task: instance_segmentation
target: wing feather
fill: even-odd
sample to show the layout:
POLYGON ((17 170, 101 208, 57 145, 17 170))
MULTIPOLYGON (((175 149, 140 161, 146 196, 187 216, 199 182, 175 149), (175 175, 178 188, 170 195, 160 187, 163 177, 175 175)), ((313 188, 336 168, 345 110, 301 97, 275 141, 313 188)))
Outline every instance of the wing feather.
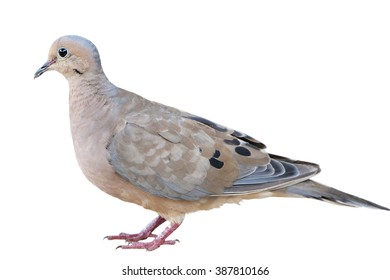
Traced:
POLYGON ((225 127, 205 119, 184 113, 169 107, 163 108, 150 106, 148 111, 131 113, 126 116, 126 125, 112 137, 111 141, 107 147, 109 161, 116 172, 136 186, 150 193, 172 199, 197 200, 206 196, 236 195, 275 189, 290 184, 304 180, 319 171, 318 166, 309 163, 295 162, 289 159, 267 154, 264 149, 265 145, 253 138, 243 133, 225 127))

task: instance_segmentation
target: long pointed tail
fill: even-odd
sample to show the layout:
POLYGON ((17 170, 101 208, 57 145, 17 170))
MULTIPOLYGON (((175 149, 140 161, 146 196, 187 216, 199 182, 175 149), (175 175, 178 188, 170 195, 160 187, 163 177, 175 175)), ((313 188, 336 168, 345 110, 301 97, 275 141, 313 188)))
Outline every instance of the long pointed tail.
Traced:
POLYGON ((275 196, 302 197, 311 198, 335 203, 349 206, 358 207, 364 207, 375 208, 389 211, 390 209, 358 197, 321 184, 312 180, 308 180, 298 184, 277 190, 275 196))

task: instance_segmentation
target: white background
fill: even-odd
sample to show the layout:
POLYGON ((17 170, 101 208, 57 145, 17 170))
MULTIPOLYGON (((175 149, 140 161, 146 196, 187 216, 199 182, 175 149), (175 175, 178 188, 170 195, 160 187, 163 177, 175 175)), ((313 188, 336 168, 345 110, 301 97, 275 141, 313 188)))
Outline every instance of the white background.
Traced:
MULTIPOLYGON (((389 279, 390 212, 342 207, 305 199, 268 199, 243 202, 241 206, 228 205, 216 210, 189 215, 172 237, 182 241, 174 246, 165 246, 154 252, 114 250, 121 242, 103 240, 104 235, 137 231, 155 217, 154 213, 108 196, 90 184, 80 172, 74 157, 68 121, 67 82, 59 73, 50 72, 33 81, 33 74, 46 60, 49 47, 57 37, 68 34, 79 34, 92 40, 98 47, 107 76, 117 85, 162 103, 171 105, 248 133, 267 144, 269 152, 321 164, 322 173, 316 177, 321 182, 390 207, 389 163, 390 21, 389 1, 221 1, 105 1, 34 1, 4 1, 0 10, 1 41, 0 45, 1 109, 1 186, 0 191, 1 229, 0 233, 1 279, 153 279, 121 276, 122 268, 145 266, 149 268, 173 267, 214 269, 218 266, 267 266, 271 274, 263 279, 389 279)), ((192 279, 221 279, 210 274, 192 279)), ((256 279, 260 277, 232 276, 228 279, 256 279)))

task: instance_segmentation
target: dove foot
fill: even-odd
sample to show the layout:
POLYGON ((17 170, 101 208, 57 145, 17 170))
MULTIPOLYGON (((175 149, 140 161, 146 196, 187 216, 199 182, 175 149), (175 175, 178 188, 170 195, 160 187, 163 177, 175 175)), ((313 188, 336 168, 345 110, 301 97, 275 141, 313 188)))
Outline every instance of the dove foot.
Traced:
POLYGON ((165 219, 159 216, 153 220, 140 232, 136 234, 134 234, 120 233, 119 235, 115 235, 107 236, 103 239, 114 240, 125 240, 129 242, 135 242, 146 239, 150 237, 156 237, 158 236, 152 233, 158 226, 159 226, 166 221, 165 219))
POLYGON ((121 245, 116 248, 117 249, 145 249, 149 251, 152 251, 158 248, 162 245, 174 245, 179 240, 159 240, 157 238, 150 242, 132 242, 127 245, 121 245))
POLYGON ((170 234, 174 232, 180 225, 182 223, 172 223, 164 229, 165 230, 158 235, 152 233, 159 226, 167 220, 159 216, 147 225, 140 233, 134 234, 121 233, 118 235, 106 236, 105 239, 112 240, 125 240, 129 244, 119 246, 115 249, 145 249, 149 251, 154 250, 158 248, 162 245, 174 245, 179 240, 166 240, 170 234), (149 242, 138 242, 148 238, 155 238, 149 242))

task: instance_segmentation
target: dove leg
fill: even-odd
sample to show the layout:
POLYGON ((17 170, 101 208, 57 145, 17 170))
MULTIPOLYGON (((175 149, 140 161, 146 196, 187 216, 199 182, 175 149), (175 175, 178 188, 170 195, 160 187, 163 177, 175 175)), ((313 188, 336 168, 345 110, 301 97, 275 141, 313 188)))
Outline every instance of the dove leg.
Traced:
POLYGON ((164 231, 155 237, 156 238, 149 242, 132 242, 127 245, 118 246, 117 249, 119 248, 124 249, 145 249, 149 251, 152 251, 158 248, 162 245, 174 245, 179 240, 166 240, 170 234, 171 234, 182 224, 180 223, 171 223, 170 225, 166 227, 164 231))
POLYGON ((125 240, 129 242, 135 242, 146 239, 150 237, 156 237, 158 236, 152 233, 155 229, 166 221, 165 219, 160 216, 158 216, 158 217, 151 221, 141 232, 134 234, 121 233, 118 235, 106 236, 105 239, 112 240, 125 240))

